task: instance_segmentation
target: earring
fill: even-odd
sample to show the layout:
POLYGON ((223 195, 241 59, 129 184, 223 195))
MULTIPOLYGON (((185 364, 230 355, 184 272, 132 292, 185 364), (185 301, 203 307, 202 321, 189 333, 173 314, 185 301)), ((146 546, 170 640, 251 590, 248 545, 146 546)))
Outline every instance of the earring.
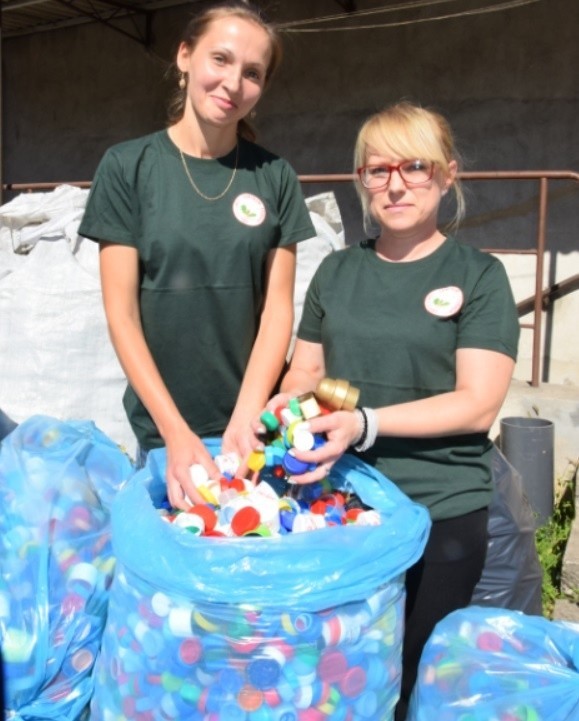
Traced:
POLYGON ((447 194, 448 190, 449 189, 444 189, 441 194, 442 196, 443 194, 443 196, 447 194))
POLYGON ((178 85, 180 90, 184 90, 187 86, 187 80, 186 75, 184 72, 180 72, 179 75, 178 85))
POLYGON ((249 117, 252 121, 257 116, 257 112, 256 110, 253 110, 249 113, 249 117))

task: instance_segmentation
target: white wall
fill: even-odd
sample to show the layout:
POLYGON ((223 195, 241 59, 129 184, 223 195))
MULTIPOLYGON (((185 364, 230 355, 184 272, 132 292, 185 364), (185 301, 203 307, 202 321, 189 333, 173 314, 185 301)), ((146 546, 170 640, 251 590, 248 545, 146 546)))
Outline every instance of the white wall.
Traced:
MULTIPOLYGON (((575 292, 553 302, 541 315, 541 370, 540 379, 555 384, 579 386, 579 293, 575 292)), ((531 256, 509 254, 496 256, 505 264, 517 303, 534 295, 535 285, 536 257, 531 256)), ((546 252, 544 259, 543 288, 579 273, 579 250, 562 256, 552 252, 546 252)), ((519 356, 514 375, 519 380, 530 381, 532 377, 532 364, 533 330, 522 327, 519 345, 519 356)), ((534 314, 530 313, 520 318, 522 323, 534 324, 534 314)))

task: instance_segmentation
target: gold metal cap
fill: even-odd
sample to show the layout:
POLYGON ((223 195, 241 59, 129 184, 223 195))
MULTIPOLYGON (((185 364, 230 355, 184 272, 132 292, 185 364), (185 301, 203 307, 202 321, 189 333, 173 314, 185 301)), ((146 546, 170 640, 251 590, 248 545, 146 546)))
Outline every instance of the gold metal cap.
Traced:
POLYGON ((352 386, 347 380, 339 379, 324 378, 318 384, 315 393, 318 400, 325 405, 333 410, 345 410, 352 411, 357 405, 360 393, 359 389, 352 386))

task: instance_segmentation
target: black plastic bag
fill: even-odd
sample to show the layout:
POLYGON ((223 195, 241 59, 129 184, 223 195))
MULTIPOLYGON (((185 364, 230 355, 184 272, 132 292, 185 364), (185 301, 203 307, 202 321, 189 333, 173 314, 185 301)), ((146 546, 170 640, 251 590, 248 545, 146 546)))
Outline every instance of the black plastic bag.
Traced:
POLYGON ((481 578, 473 593, 471 604, 496 607, 520 611, 532 615, 542 615, 541 589, 542 585, 542 570, 535 543, 535 526, 532 510, 524 493, 520 475, 495 445, 492 458, 492 470, 494 491, 489 510, 488 532, 489 536, 486 561, 481 578))

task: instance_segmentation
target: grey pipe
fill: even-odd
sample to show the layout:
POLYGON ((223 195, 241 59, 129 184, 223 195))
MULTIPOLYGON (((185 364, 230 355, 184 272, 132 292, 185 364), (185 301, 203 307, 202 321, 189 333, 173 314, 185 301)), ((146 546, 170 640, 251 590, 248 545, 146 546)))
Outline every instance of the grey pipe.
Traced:
POLYGON ((535 515, 537 528, 548 522, 552 515, 554 500, 554 423, 542 418, 508 417, 500 420, 500 441, 501 451, 514 468, 520 473, 524 492, 535 515))

